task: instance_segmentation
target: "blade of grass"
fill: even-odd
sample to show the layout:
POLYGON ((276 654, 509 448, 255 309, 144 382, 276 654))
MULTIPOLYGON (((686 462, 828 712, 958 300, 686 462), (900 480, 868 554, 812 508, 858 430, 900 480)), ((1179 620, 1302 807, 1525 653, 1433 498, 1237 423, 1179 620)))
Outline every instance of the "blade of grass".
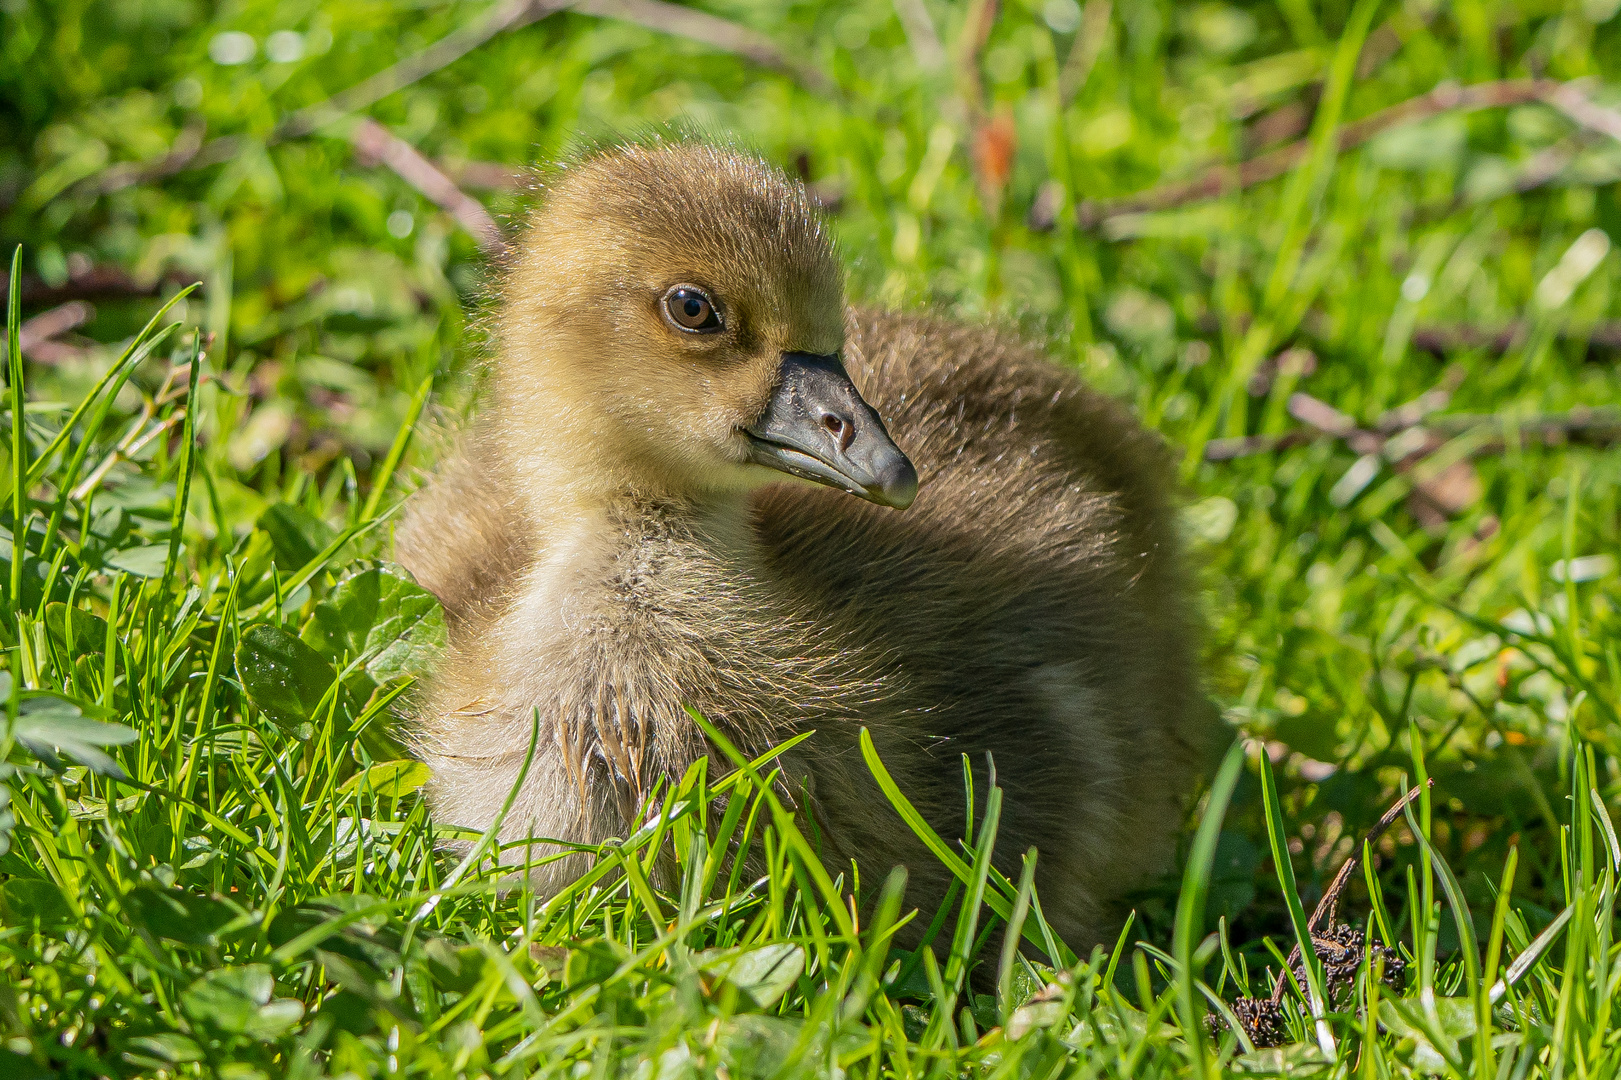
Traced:
MULTIPOLYGON (((118 358, 97 381, 70 414, 57 433, 30 465, 28 477, 30 485, 42 478, 52 458, 69 438, 79 421, 92 406, 104 402, 108 405, 136 366, 170 333, 182 324, 175 322, 159 330, 157 326, 162 317, 199 287, 196 282, 180 290, 153 315, 125 348, 118 358), (105 399, 101 395, 116 380, 105 399)), ((58 485, 67 490, 73 486, 77 470, 71 470, 58 485)), ((87 436, 99 428, 98 422, 86 429, 87 436)), ((98 411, 104 415, 106 410, 103 406, 98 411)))
MULTIPOLYGON (((955 854, 901 791, 883 764, 867 730, 863 729, 860 738, 863 757, 887 799, 904 821, 942 864, 964 885, 971 885, 973 878, 972 867, 955 854)), ((986 891, 984 902, 1004 921, 1011 919, 1014 890, 1010 884, 1006 896, 999 890, 986 891)), ((1038 931, 1026 925, 1023 938, 1047 955, 1049 945, 1038 931)))
POLYGON ((435 896, 425 901, 411 919, 411 927, 418 925, 437 907, 444 890, 454 889, 464 875, 478 863, 498 835, 507 815, 527 779, 539 740, 541 721, 539 710, 535 709, 531 737, 523 763, 498 812, 477 842, 461 860, 435 896))
POLYGON ((194 336, 184 408, 185 412, 181 438, 181 458, 174 505, 171 516, 170 535, 162 579, 168 596, 173 594, 172 579, 178 563, 196 458, 196 434, 197 396, 202 358, 202 334, 199 329, 194 336))
POLYGON ((1176 964, 1185 1037, 1199 1077, 1208 1076, 1208 1063, 1204 1051, 1202 1011, 1195 987, 1199 974, 1195 969, 1194 951, 1203 934, 1203 920, 1218 839, 1228 806, 1243 769, 1245 753, 1243 740, 1235 740, 1225 755, 1214 779, 1186 865, 1178 898, 1173 935, 1173 952, 1176 964))
POLYGON ((1314 1021, 1319 1046, 1331 1060, 1338 1059, 1333 1034, 1326 1021, 1327 999, 1321 962, 1313 946, 1307 919, 1297 891, 1276 783, 1269 758, 1264 751, 1258 755, 1263 789, 1263 800, 1268 838, 1276 874, 1284 897, 1307 979, 1308 1008, 1314 1021))
MULTIPOLYGON (((949 1002, 954 1003, 962 991, 972 958, 972 950, 979 924, 1001 811, 1002 793, 1000 787, 992 787, 987 794, 983 819, 980 824, 971 867, 972 876, 961 905, 945 973, 949 1002)), ((951 1009, 943 1004, 940 1013, 949 1015, 951 1009)))
POLYGON ((20 638, 22 631, 20 620, 22 608, 21 591, 23 562, 26 555, 26 530, 25 511, 27 484, 24 383, 20 336, 21 244, 14 251, 10 269, 7 311, 7 361, 12 433, 12 536, 13 544, 8 595, 11 619, 20 638))
POLYGON ((1556 941, 1575 913, 1576 906, 1574 902, 1562 911, 1512 962, 1502 978, 1492 985, 1489 995, 1490 1000, 1494 1004, 1501 1000, 1504 994, 1530 971, 1556 941))
POLYGON ((388 453, 373 480, 373 485, 356 524, 365 524, 375 517, 395 471, 406 451, 432 388, 434 379, 431 375, 419 385, 412 398, 388 453))
POLYGON ((855 935, 854 926, 838 892, 822 864, 773 790, 760 779, 752 764, 718 728, 694 709, 687 707, 686 712, 737 768, 745 771, 751 780, 764 794, 779 835, 798 858, 803 870, 812 880, 838 926, 842 936, 852 940, 855 935))
POLYGON ((1033 846, 1024 857, 1017 894, 1004 937, 999 965, 997 982, 999 1012, 1005 1027, 1014 1007, 1012 1000, 1012 976, 1018 952, 1018 945, 1029 910, 1029 904, 1038 852, 1033 846))
MULTIPOLYGON (((1410 829, 1430 857, 1431 864, 1439 877, 1451 908, 1458 935, 1466 972, 1466 985, 1471 989, 1471 997, 1479 996, 1482 985, 1479 947, 1471 914, 1459 883, 1444 856, 1436 849, 1421 828, 1409 803, 1404 809, 1410 829)), ((1476 1029, 1476 1048, 1477 1060, 1486 1063, 1487 1067, 1483 1075, 1490 1075, 1491 1052, 1489 1024, 1479 1024, 1476 1029)), ((1489 1008, 1484 1007, 1486 1017, 1489 1021, 1489 1008)))

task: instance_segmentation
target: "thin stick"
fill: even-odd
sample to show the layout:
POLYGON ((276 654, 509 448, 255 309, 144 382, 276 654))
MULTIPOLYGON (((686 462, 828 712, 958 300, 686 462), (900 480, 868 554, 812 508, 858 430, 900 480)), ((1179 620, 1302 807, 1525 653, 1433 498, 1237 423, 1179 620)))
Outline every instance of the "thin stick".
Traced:
MULTIPOLYGON (((19 347, 24 355, 29 355, 42 344, 91 320, 94 316, 94 309, 85 301, 69 301, 35 316, 22 324, 19 330, 19 347)), ((0 348, 0 358, 7 354, 6 349, 0 348)))
MULTIPOLYGON (((183 287, 197 283, 195 279, 185 275, 170 274, 148 282, 139 281, 123 268, 110 265, 95 265, 80 273, 72 274, 67 282, 55 288, 30 275, 24 275, 21 285, 21 303, 25 306, 54 306, 77 300, 90 300, 102 298, 128 298, 157 296, 169 287, 183 287)), ((0 290, 9 289, 9 278, 0 277, 0 290)))
POLYGON ((948 64, 949 59, 927 9, 922 0, 893 0, 894 7, 919 67, 928 73, 943 69, 948 64))
MULTIPOLYGON (((1416 786, 1403 795, 1364 836, 1362 846, 1355 848, 1349 858, 1342 865, 1308 920, 1308 933, 1317 934, 1336 912, 1341 894, 1360 863, 1360 854, 1364 847, 1369 849, 1402 814, 1404 808, 1422 792, 1426 786, 1433 787, 1434 781, 1432 777, 1423 785, 1416 786)), ((1297 942, 1277 978, 1271 999, 1275 1003, 1280 1002, 1287 980, 1288 969, 1300 958, 1300 948, 1297 942)))
POLYGON ((355 125, 350 134, 351 141, 362 156, 384 164, 452 217, 475 238, 486 253, 498 255, 506 251, 507 246, 498 225, 481 203, 460 190, 455 183, 412 146, 372 119, 366 118, 355 125))
MULTIPOLYGON (((1498 80, 1465 87, 1447 84, 1343 126, 1337 134, 1339 153, 1357 147, 1389 128, 1446 113, 1459 113, 1543 101, 1556 105, 1579 123, 1587 123, 1570 112, 1576 99, 1586 100, 1574 86, 1541 79, 1498 80)), ((1109 219, 1132 213, 1169 209, 1214 198, 1233 190, 1241 190, 1281 176, 1305 161, 1312 148, 1308 137, 1237 165, 1216 165, 1190 181, 1165 185, 1139 194, 1111 200, 1088 200, 1076 208, 1077 222, 1082 228, 1096 228, 1109 219)), ((1590 112, 1582 114, 1594 122, 1611 123, 1610 117, 1596 118, 1590 112)), ((1617 128, 1621 132, 1621 115, 1613 114, 1617 128)))
MULTIPOLYGON (((1453 436, 1481 428, 1510 429, 1553 445, 1566 441, 1600 444, 1621 443, 1621 412, 1580 407, 1566 413, 1537 415, 1523 418, 1463 414, 1433 418, 1423 422, 1423 426, 1443 436, 1453 436)), ((1243 457, 1276 452, 1319 440, 1345 437, 1337 432, 1315 428, 1295 430, 1278 434, 1212 440, 1206 445, 1205 460, 1215 462, 1234 460, 1243 457)), ((1504 444, 1500 438, 1481 443, 1473 450, 1472 457, 1502 452, 1504 444)), ((1349 435, 1377 436, 1362 429, 1357 429, 1349 435)))
POLYGON ((535 22, 567 6, 562 0, 501 0, 482 21, 455 30, 426 48, 318 103, 297 111, 278 124, 267 143, 309 134, 346 115, 363 110, 399 90, 453 63, 500 34, 535 22))
POLYGON ((1080 27, 1068 53, 1058 81, 1060 108, 1067 108, 1086 83, 1107 42, 1112 14, 1111 0, 1088 0, 1082 11, 1080 27))
POLYGON ((189 166, 202 148, 206 126, 201 120, 187 124, 179 133, 167 152, 158 158, 140 162, 125 162, 114 165, 82 182, 78 187, 79 192, 94 195, 104 195, 180 172, 189 166))
POLYGON ((999 0, 971 0, 955 47, 961 96, 967 107, 972 125, 977 128, 983 121, 985 110, 985 97, 982 78, 979 69, 981 54, 994 27, 999 11, 999 0))
POLYGON ((821 95, 838 95, 838 86, 822 71, 789 55, 763 34, 726 19, 692 8, 659 0, 577 0, 570 6, 576 12, 634 23, 672 36, 683 37, 745 58, 758 65, 776 70, 792 77, 808 90, 821 95))
MULTIPOLYGON (((760 33, 714 15, 657 0, 509 0, 502 0, 480 21, 451 32, 427 48, 323 100, 286 116, 261 142, 266 146, 305 136, 366 109, 394 93, 454 63, 497 36, 528 25, 571 7, 583 13, 624 20, 677 36, 692 38, 790 75, 814 93, 834 94, 838 87, 819 70, 790 56, 760 33)), ((191 148, 179 138, 169 154, 148 166, 117 165, 85 182, 99 192, 231 160, 248 144, 247 136, 226 134, 191 148)))
MULTIPOLYGON (((1462 324, 1423 325, 1415 329, 1410 339, 1413 348, 1436 355, 1476 348, 1497 354, 1505 353, 1523 339, 1528 330, 1526 322, 1516 320, 1494 329, 1462 324)), ((1605 321, 1590 327, 1564 327, 1558 335, 1568 340, 1585 340, 1590 350, 1621 350, 1621 321, 1605 321)))

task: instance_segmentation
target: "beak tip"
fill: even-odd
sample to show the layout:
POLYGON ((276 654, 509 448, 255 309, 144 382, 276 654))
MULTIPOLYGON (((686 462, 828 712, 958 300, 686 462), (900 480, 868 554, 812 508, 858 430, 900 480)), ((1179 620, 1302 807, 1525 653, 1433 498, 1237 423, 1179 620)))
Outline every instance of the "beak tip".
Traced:
POLYGON ((899 456, 897 461, 891 463, 874 487, 875 501, 897 510, 904 510, 911 506, 918 492, 919 481, 916 469, 907 457, 899 456))

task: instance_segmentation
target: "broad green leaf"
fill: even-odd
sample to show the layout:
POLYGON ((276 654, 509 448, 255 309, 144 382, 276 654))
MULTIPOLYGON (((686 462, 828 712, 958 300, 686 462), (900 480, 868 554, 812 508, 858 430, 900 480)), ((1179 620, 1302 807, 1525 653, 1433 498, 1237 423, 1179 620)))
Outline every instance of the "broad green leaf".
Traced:
POLYGON ((4 1077, 8 1080, 39 1080, 57 1075, 55 1072, 40 1065, 31 1058, 8 1049, 0 1049, 0 1077, 4 1077))
POLYGON ((256 526, 268 534, 274 546, 275 561, 285 574, 304 566, 318 554, 337 535, 331 527, 301 507, 285 503, 277 503, 266 509, 259 517, 256 526))
POLYGON ((303 1017, 303 1003, 293 999, 274 999, 275 982, 270 968, 262 964, 251 964, 240 967, 215 969, 196 981, 181 994, 181 1002, 190 1018, 225 1032, 268 1041, 285 1033, 303 1017))
MULTIPOLYGON (((475 945, 460 945, 442 938, 434 938, 425 943, 424 950, 428 963, 428 969, 440 989, 457 993, 467 993, 479 985, 485 977, 490 961, 483 949, 475 945)), ((537 946, 531 945, 532 954, 537 946)))
POLYGON ((160 578, 163 574, 167 563, 168 545, 150 545, 116 551, 107 556, 106 563, 111 567, 138 577, 153 579, 160 578))
POLYGON ((1232 1062, 1232 1071, 1238 1075, 1253 1076, 1303 1077, 1319 1074, 1334 1065, 1316 1044, 1307 1042, 1280 1047, 1258 1050, 1237 1055, 1232 1062))
POLYGON ((1292 749, 1298 751, 1307 757, 1319 761, 1334 761, 1338 755, 1339 739, 1335 718, 1311 710, 1302 715, 1282 718, 1275 725, 1269 736, 1285 743, 1292 749))
POLYGON ((257 624, 243 632, 235 654, 236 668, 242 687, 257 708, 284 730, 295 731, 301 724, 314 720, 318 706, 337 678, 331 666, 306 644, 286 631, 269 624, 257 624))
POLYGON ((337 663, 346 654, 350 660, 362 658, 366 672, 379 684, 402 674, 421 674, 444 644, 445 630, 442 608, 432 594, 417 584, 403 568, 379 562, 346 576, 315 609, 301 631, 302 640, 337 663))
POLYGON ((45 927, 62 925, 73 919, 73 912, 61 890, 54 882, 40 878, 22 878, 14 877, 6 881, 0 888, 0 899, 3 903, 6 924, 12 926, 34 923, 45 927))
POLYGON ((353 776, 341 786, 340 793, 348 794, 357 790, 366 790, 379 797, 398 798, 418 789, 429 780, 430 771, 425 763, 413 760, 397 760, 376 764, 353 776))
POLYGON ((54 770, 59 771, 63 768, 58 752, 102 775, 121 777, 125 775, 118 763, 100 748, 127 744, 135 741, 139 734, 122 724, 107 723, 85 715, 101 713, 97 707, 49 692, 28 691, 23 698, 13 734, 17 742, 54 770))
POLYGON ((338 894, 281 910, 266 929, 268 940, 287 958, 323 951, 344 957, 359 967, 368 968, 380 979, 399 964, 399 934, 389 923, 389 915, 377 898, 361 894, 338 894))
POLYGON ((731 984, 748 996, 758 1008, 768 1008, 783 996, 805 970, 805 957, 802 948, 791 943, 779 942, 759 948, 744 950, 711 950, 695 955, 694 961, 701 972, 731 984))
POLYGON ((51 637, 70 650, 70 655, 76 657, 93 652, 101 652, 105 648, 108 624, 102 617, 78 607, 69 608, 66 604, 58 602, 47 605, 45 616, 46 626, 51 637))
POLYGON ((151 1036, 140 1036, 130 1040, 131 1046, 157 1059, 152 1065, 175 1064, 201 1061, 205 1058, 201 1049, 193 1039, 175 1032, 162 1032, 151 1036))
MULTIPOLYGON (((732 1018, 722 1026, 716 1044, 731 1076, 761 1077, 807 1074, 805 1059, 799 1058, 800 1069, 789 1069, 795 1062, 796 1053, 804 1053, 808 1039, 826 1038, 824 1031, 808 1030, 804 1020, 757 1014, 744 1014, 732 1018)), ((849 1021, 839 1024, 838 1033, 827 1041, 825 1052, 833 1061, 856 1054, 869 1043, 872 1036, 861 1024, 849 1021)))
POLYGON ((140 885, 128 892, 122 900, 126 920, 158 937, 196 946, 213 945, 218 932, 238 916, 234 908, 220 900, 194 894, 178 888, 164 888, 153 885, 140 885))
POLYGON ((718 1041, 727 1070, 733 1075, 766 1077, 780 1073, 787 1065, 803 1036, 803 1020, 780 1017, 744 1014, 733 1018, 726 1026, 725 1037, 718 1041))

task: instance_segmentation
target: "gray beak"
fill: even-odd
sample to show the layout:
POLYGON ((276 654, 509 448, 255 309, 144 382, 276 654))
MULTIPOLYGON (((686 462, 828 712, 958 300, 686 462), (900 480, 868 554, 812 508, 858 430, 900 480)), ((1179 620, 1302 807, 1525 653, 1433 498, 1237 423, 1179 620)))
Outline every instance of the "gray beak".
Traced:
POLYGON ((918 478, 913 464, 894 444, 876 412, 861 397, 836 356, 790 352, 783 355, 779 381, 763 416, 745 432, 750 440, 752 462, 841 490, 881 505, 905 510, 917 494, 918 478))

